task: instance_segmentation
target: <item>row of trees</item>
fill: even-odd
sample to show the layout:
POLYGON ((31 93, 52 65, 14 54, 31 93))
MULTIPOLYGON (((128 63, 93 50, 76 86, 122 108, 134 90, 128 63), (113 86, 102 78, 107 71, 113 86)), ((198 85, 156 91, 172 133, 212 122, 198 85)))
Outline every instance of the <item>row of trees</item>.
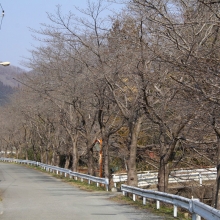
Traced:
POLYGON ((26 65, 33 70, 18 80, 22 85, 16 94, 12 97, 9 105, 2 107, 0 113, 5 119, 1 128, 1 145, 6 148, 15 147, 18 156, 21 151, 26 153, 26 158, 31 151, 34 159, 58 165, 62 154, 66 156, 66 167, 72 159, 72 170, 77 171, 80 163, 85 163, 89 174, 94 174, 94 146, 97 139, 101 139, 103 144, 104 162, 104 172, 106 177, 110 177, 110 164, 113 158, 119 158, 126 161, 129 185, 137 185, 137 151, 144 148, 153 148, 157 157, 154 162, 158 168, 158 190, 167 192, 168 186, 168 177, 172 169, 178 166, 194 166, 199 160, 189 159, 192 151, 198 152, 198 156, 207 161, 206 165, 217 164, 218 172, 215 194, 214 205, 218 206, 220 150, 219 111, 220 86, 219 73, 219 8, 220 4, 216 1, 194 0, 178 1, 160 0, 136 0, 124 2, 125 6, 121 13, 106 17, 102 15, 107 9, 104 1, 100 0, 95 3, 88 2, 88 8, 81 10, 82 16, 77 18, 72 12, 64 16, 59 5, 54 15, 48 14, 50 25, 44 25, 41 30, 35 30, 36 37, 41 35, 42 46, 36 47, 26 65))

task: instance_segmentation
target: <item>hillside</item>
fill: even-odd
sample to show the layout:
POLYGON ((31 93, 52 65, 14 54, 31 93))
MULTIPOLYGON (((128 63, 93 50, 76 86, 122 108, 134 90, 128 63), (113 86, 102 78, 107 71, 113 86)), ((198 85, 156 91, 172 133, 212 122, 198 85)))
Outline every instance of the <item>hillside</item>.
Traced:
POLYGON ((8 98, 8 96, 14 92, 15 90, 14 88, 8 85, 4 85, 0 80, 0 105, 1 105, 7 102, 8 98))
POLYGON ((0 105, 1 105, 7 102, 8 98, 8 96, 14 92, 16 87, 18 87, 18 82, 12 78, 17 78, 15 77, 19 74, 21 74, 25 71, 21 69, 21 68, 13 66, 9 66, 5 67, 4 66, 0 66, 0 105))
POLYGON ((16 78, 16 75, 21 74, 25 71, 24 70, 18 67, 13 66, 9 66, 3 67, 5 66, 0 66, 0 81, 5 85, 13 87, 17 87, 19 83, 12 78, 16 78))

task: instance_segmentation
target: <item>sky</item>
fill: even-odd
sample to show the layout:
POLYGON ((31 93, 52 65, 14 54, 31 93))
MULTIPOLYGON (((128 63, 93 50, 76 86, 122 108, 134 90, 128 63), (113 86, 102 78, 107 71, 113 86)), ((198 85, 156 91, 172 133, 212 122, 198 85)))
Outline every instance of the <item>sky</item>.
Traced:
MULTIPOLYGON (((31 56, 29 51, 40 44, 32 37, 33 33, 28 29, 31 28, 37 30, 39 30, 41 26, 40 24, 44 23, 48 24, 49 20, 47 17, 47 12, 52 14, 56 12, 56 6, 59 5, 62 7, 62 13, 66 14, 70 11, 74 13, 78 13, 74 7, 74 5, 81 8, 86 8, 87 4, 87 0, 0 0, 0 2, 5 13, 4 14, 0 31, 0 61, 3 62, 9 61, 11 65, 19 67, 23 69, 28 70, 22 65, 22 61, 31 56)), ((119 9, 117 5, 114 5, 115 9, 119 9)), ((2 11, 0 7, 0 16, 2 11)))

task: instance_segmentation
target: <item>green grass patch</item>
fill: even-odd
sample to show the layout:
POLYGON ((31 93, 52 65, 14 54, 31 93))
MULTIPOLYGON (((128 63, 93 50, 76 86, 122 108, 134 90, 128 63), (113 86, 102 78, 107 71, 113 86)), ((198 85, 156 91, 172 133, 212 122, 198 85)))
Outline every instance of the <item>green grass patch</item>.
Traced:
POLYGON ((148 211, 155 214, 159 216, 162 216, 165 220, 172 219, 187 220, 191 219, 191 218, 190 214, 185 214, 186 215, 188 215, 188 217, 183 216, 185 215, 183 214, 188 212, 181 211, 179 208, 178 213, 178 215, 175 219, 173 216, 173 206, 171 205, 164 204, 160 204, 160 209, 156 209, 156 203, 153 201, 152 200, 147 202, 146 205, 143 205, 143 203, 142 199, 138 199, 135 201, 132 200, 129 196, 117 195, 118 196, 111 197, 110 200, 112 200, 121 204, 131 205, 131 206, 136 208, 139 209, 148 211))
POLYGON ((89 185, 88 180, 84 179, 82 182, 81 179, 77 178, 79 179, 77 180, 73 178, 65 177, 61 175, 54 174, 51 176, 55 176, 53 177, 60 179, 65 182, 70 183, 70 184, 79 188, 83 190, 90 191, 90 192, 95 191, 106 191, 105 186, 101 184, 100 183, 98 188, 97 186, 97 183, 91 182, 89 185))

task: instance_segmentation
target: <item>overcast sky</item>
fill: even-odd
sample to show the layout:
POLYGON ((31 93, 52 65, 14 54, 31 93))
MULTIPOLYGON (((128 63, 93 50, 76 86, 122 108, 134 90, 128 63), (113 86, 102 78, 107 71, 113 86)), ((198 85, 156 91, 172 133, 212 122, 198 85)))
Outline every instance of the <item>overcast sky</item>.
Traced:
MULTIPOLYGON (((28 50, 33 48, 33 46, 37 46, 39 44, 32 37, 33 33, 30 32, 29 27, 38 30, 41 28, 40 23, 49 23, 46 12, 52 13, 56 13, 56 6, 61 4, 63 14, 66 14, 70 11, 77 13, 73 5, 75 5, 81 8, 85 8, 87 4, 87 0, 0 0, 1 5, 5 12, 2 22, 0 33, 0 61, 9 61, 12 65, 24 68, 22 65, 22 61, 25 57, 29 57, 29 53, 28 50)), ((119 10, 119 7, 114 5, 115 9, 119 10)))

